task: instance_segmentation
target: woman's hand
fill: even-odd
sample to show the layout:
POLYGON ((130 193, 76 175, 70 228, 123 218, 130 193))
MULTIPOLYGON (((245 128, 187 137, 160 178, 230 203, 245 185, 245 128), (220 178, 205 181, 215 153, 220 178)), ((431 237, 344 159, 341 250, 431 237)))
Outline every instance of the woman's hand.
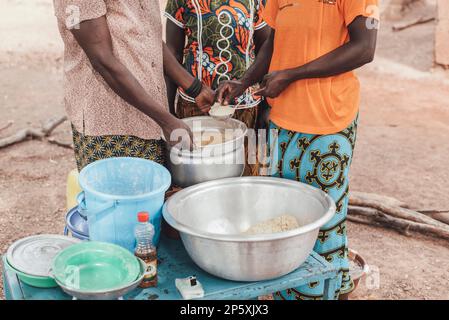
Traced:
POLYGON ((214 91, 209 87, 203 84, 201 92, 195 99, 195 102, 199 109, 204 113, 208 113, 215 100, 215 91, 214 91))
POLYGON ((228 105, 237 97, 241 96, 247 88, 247 86, 242 81, 238 80, 234 80, 232 81, 224 81, 220 83, 218 88, 217 91, 217 102, 218 102, 222 105, 228 105))
POLYGON ((262 96, 271 98, 275 98, 279 96, 291 83, 291 78, 287 70, 281 71, 275 71, 267 74, 264 78, 261 84, 261 89, 254 94, 257 96, 262 96))
POLYGON ((166 142, 171 146, 176 146, 180 149, 192 150, 194 146, 193 141, 193 134, 189 126, 183 121, 169 114, 165 116, 161 124, 161 126, 166 142))

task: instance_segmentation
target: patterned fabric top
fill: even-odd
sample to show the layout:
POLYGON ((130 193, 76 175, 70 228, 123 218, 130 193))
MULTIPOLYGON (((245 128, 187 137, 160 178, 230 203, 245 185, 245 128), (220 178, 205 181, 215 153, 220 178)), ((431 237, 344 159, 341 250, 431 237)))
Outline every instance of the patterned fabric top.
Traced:
MULTIPOLYGON (((220 81, 237 79, 241 78, 249 66, 253 63, 255 58, 254 31, 262 28, 267 24, 262 20, 261 13, 266 0, 168 0, 165 15, 168 19, 184 30, 187 37, 187 41, 184 51, 184 66, 192 75, 197 77, 205 84, 216 90, 220 81), (199 57, 201 57, 201 63, 198 65, 199 57)), ((242 96, 240 100, 247 98, 242 96)))
POLYGON ((64 102, 70 120, 79 132, 89 136, 112 135, 130 135, 145 139, 159 139, 161 135, 161 129, 153 120, 123 100, 107 85, 103 79, 93 68, 88 58, 71 33, 70 29, 77 28, 80 22, 105 16, 109 27, 114 49, 114 54, 132 73, 150 96, 159 104, 160 108, 168 108, 168 104, 163 73, 162 42, 162 29, 159 2, 155 0, 138 0, 128 1, 106 0, 54 0, 55 11, 61 36, 65 46, 64 57, 64 85, 65 93, 64 102))

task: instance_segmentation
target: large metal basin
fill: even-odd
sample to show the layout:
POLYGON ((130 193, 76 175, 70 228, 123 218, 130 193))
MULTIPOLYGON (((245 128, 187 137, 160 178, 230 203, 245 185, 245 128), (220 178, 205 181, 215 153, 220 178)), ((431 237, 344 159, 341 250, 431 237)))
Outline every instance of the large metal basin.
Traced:
POLYGON ((319 229, 331 219, 335 213, 335 203, 328 195, 320 190, 298 182, 284 179, 267 177, 244 177, 223 179, 204 183, 181 190, 167 201, 163 210, 164 219, 174 228, 179 231, 186 250, 197 265, 206 271, 221 278, 238 281, 257 281, 271 279, 285 275, 298 268, 307 258, 311 252, 318 235, 319 229), (241 233, 258 223, 285 214, 292 215, 297 218, 300 228, 280 233, 248 236, 241 233))
POLYGON ((224 143, 199 147, 192 151, 184 150, 182 151, 175 147, 168 146, 168 167, 172 176, 172 180, 175 185, 182 187, 188 187, 199 183, 223 178, 234 177, 239 177, 243 174, 245 166, 245 149, 244 142, 247 131, 246 125, 242 122, 235 119, 230 119, 226 121, 220 121, 210 117, 204 116, 187 118, 182 120, 194 131, 217 131, 225 133, 231 137, 224 143))

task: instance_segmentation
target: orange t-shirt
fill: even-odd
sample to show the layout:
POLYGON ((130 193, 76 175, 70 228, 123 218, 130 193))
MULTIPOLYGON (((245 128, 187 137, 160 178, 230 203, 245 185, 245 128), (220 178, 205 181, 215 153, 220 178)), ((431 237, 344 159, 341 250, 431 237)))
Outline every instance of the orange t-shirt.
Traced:
MULTIPOLYGON (((263 15, 265 21, 276 30, 274 42, 274 50, 270 68, 270 72, 298 67, 310 62, 339 47, 350 40, 347 26, 359 15, 379 19, 377 0, 268 0, 263 15)), ((297 81, 293 83, 275 99, 269 99, 272 109, 270 118, 274 123, 286 129, 304 133, 319 134, 329 134, 339 132, 348 126, 357 117, 360 92, 359 82, 353 71, 338 75, 326 78, 306 79, 297 81)))

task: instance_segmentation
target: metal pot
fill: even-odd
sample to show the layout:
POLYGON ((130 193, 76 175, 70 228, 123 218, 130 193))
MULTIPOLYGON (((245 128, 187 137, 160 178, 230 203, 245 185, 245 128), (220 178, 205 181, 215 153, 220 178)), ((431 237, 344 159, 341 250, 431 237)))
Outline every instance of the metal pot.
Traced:
POLYGON ((179 231, 186 250, 197 265, 209 273, 222 278, 238 281, 258 281, 271 279, 285 275, 297 269, 310 255, 318 235, 319 229, 333 217, 336 209, 334 201, 325 193, 318 189, 302 183, 285 179, 266 177, 245 177, 218 180, 200 184, 181 190, 170 198, 164 206, 163 215, 168 224, 179 231), (259 235, 249 235, 241 234, 252 226, 275 217, 286 214, 295 216, 301 228, 284 232, 259 235))
POLYGON ((204 116, 202 117, 194 117, 183 119, 193 132, 204 131, 213 131, 222 132, 227 138, 224 143, 197 147, 194 151, 182 150, 176 147, 172 147, 168 146, 168 167, 171 173, 174 184, 181 187, 188 187, 199 183, 223 178, 234 177, 238 177, 243 174, 245 166, 245 148, 244 144, 247 128, 243 122, 235 119, 231 119, 224 121, 215 120, 214 118, 204 116))

